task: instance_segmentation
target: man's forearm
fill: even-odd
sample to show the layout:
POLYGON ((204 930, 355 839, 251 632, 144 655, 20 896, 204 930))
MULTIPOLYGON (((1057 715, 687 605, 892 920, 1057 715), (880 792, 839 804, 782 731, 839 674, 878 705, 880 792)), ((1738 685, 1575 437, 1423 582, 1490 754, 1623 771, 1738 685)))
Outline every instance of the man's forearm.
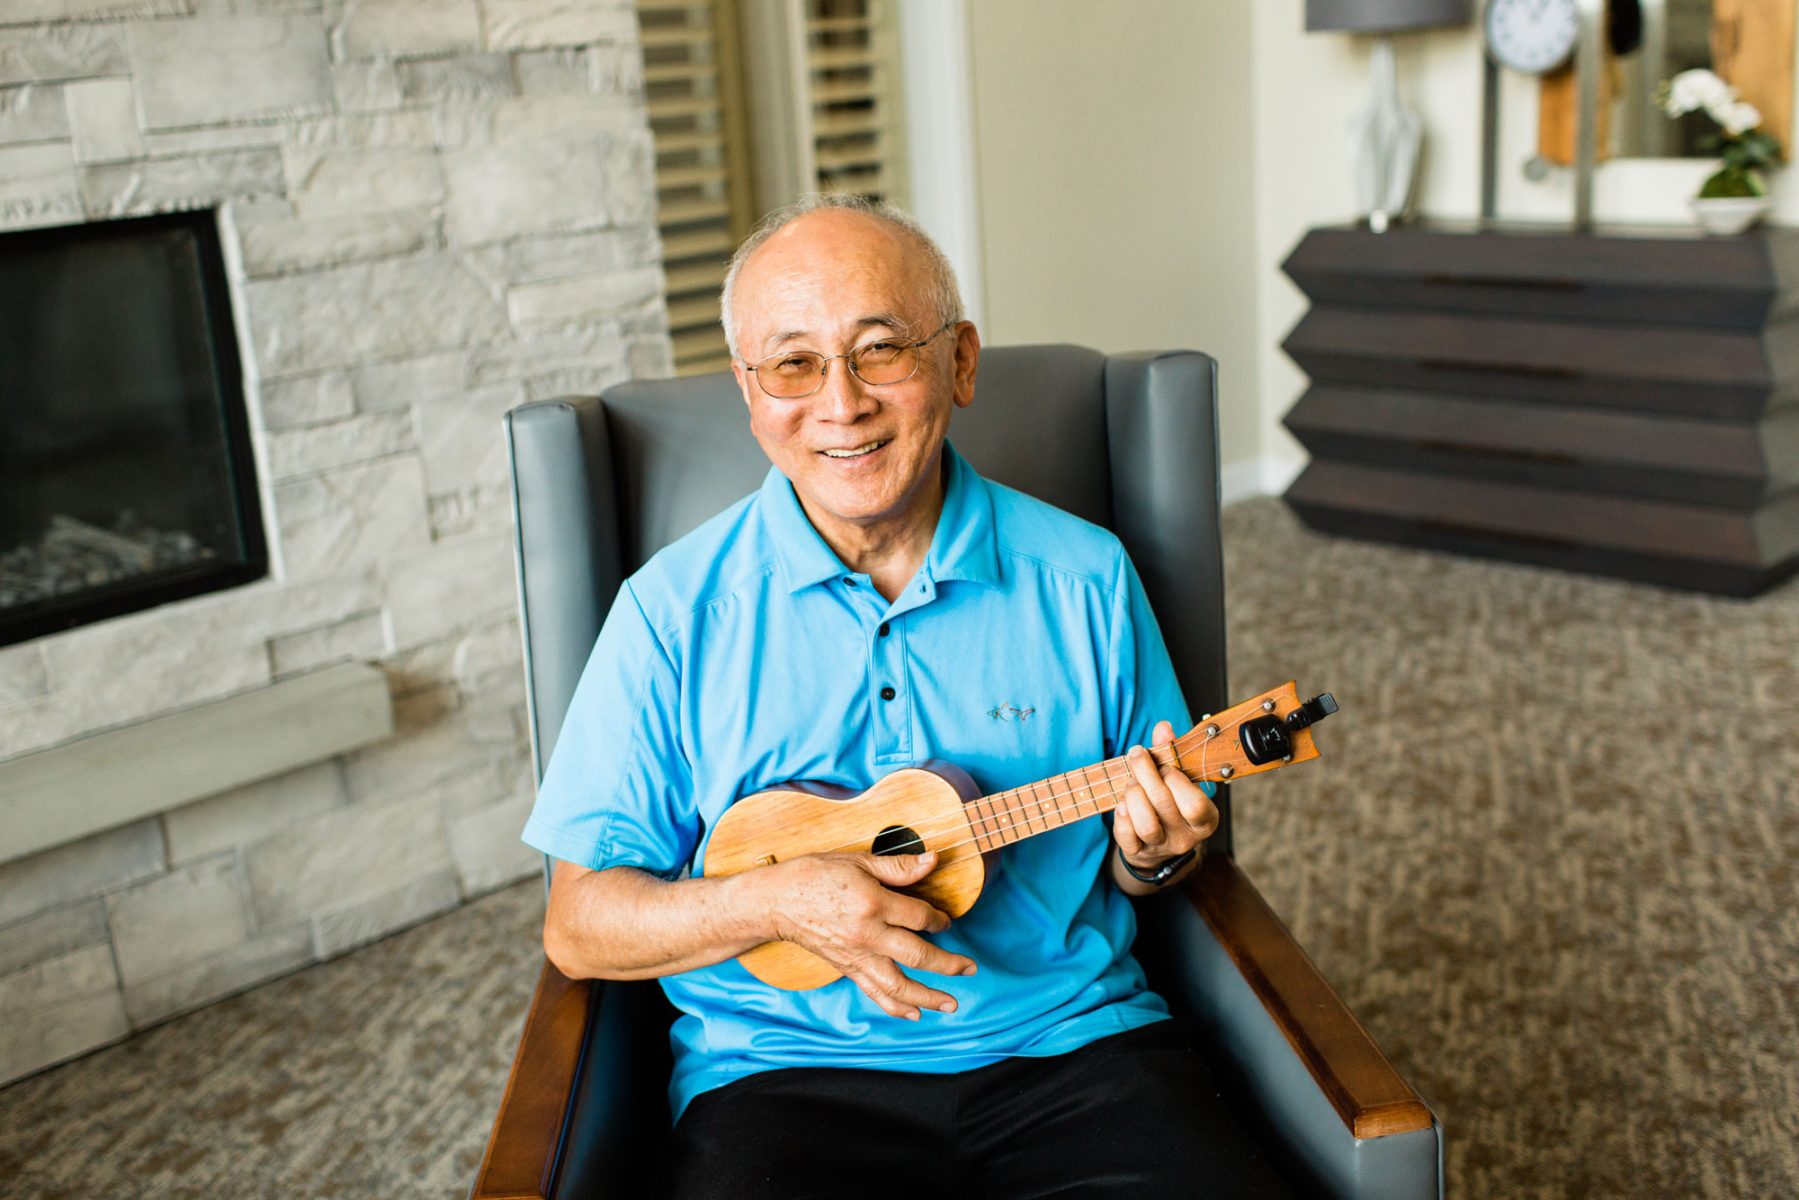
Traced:
POLYGON ((718 879, 702 878, 669 882, 628 866, 591 873, 564 865, 558 866, 544 928, 544 948, 552 963, 569 978, 651 979, 721 962, 774 938, 772 914, 761 896, 760 870, 718 879))

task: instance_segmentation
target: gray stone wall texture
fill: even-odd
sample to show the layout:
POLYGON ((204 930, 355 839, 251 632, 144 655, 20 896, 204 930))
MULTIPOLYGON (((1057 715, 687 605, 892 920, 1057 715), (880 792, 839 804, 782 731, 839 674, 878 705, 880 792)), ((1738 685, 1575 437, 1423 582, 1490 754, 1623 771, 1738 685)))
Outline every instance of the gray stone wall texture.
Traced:
POLYGON ((0 649, 0 761, 349 659, 379 662, 391 683, 398 733, 385 742, 0 866, 0 1082, 17 1078, 243 988, 358 946, 539 869, 518 838, 531 798, 500 414, 522 402, 671 371, 638 31, 630 0, 5 0, 0 5, 0 232, 172 210, 217 208, 226 247, 273 554, 270 580, 0 649))

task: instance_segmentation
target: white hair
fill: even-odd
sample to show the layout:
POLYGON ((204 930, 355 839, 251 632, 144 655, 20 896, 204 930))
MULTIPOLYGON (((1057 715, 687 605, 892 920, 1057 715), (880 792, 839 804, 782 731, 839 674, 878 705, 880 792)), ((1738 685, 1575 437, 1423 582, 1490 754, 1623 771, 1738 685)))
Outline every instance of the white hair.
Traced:
POLYGON ((730 262, 721 291, 721 320, 729 350, 737 356, 736 331, 732 305, 737 278, 746 260, 775 233, 803 216, 823 210, 844 210, 860 213, 885 223, 913 239, 924 259, 928 300, 935 306, 940 326, 964 319, 963 303, 952 265, 945 254, 914 217, 891 203, 850 193, 810 193, 801 199, 767 214, 738 247, 730 262))

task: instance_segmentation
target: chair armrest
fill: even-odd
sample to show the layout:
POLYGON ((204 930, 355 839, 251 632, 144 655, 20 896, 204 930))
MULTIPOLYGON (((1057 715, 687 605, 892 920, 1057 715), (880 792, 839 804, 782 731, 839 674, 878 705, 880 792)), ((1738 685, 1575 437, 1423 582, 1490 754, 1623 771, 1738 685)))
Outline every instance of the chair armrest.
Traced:
POLYGON ((1355 1139, 1375 1138, 1431 1128, 1432 1112, 1405 1081, 1229 855, 1210 856, 1184 885, 1185 898, 1204 920, 1355 1139))
POLYGON ((540 975, 480 1169, 469 1200, 540 1200, 551 1195, 563 1138, 574 1106, 576 1076, 580 1068, 593 990, 592 982, 569 980, 546 960, 540 975))

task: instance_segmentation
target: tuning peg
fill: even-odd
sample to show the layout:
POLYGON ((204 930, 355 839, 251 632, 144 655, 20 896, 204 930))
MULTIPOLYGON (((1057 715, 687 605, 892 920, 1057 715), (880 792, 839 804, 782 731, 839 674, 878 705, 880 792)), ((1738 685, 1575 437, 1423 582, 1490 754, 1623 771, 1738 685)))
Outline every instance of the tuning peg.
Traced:
POLYGON ((1286 717, 1285 724, 1289 731, 1297 732, 1337 712, 1339 707, 1331 693, 1322 693, 1301 705, 1286 717))

